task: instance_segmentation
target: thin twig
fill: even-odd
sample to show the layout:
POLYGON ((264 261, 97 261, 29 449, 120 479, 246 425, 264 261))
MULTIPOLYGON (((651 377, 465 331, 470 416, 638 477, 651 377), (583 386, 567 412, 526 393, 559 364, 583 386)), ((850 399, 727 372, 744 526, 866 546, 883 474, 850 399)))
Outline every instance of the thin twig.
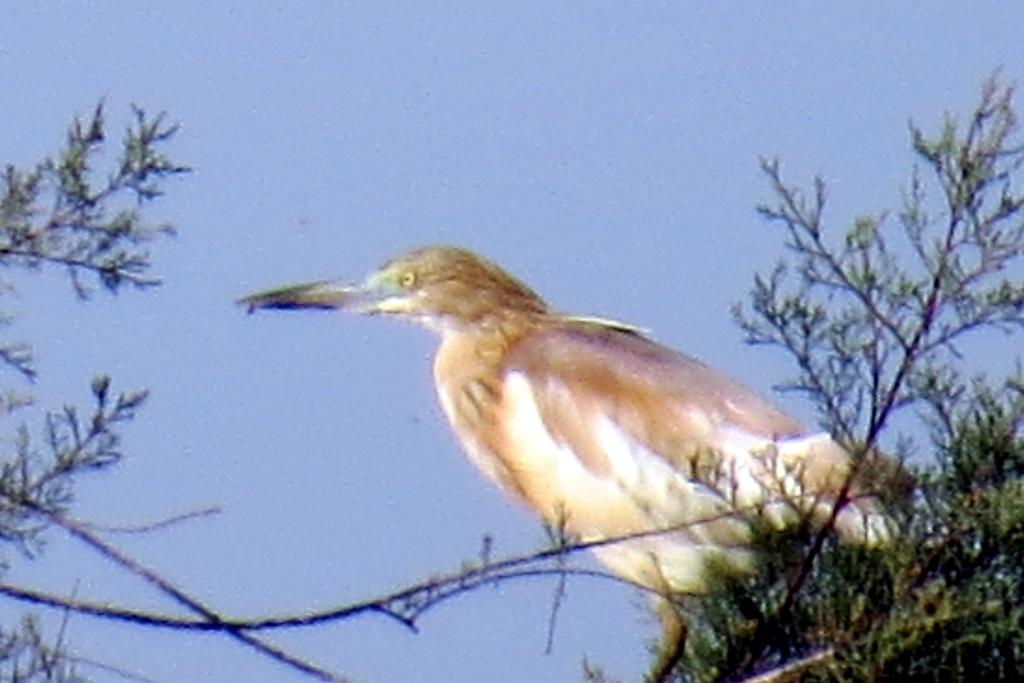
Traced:
POLYGON ((152 521, 130 525, 103 525, 92 522, 79 522, 84 528, 107 533, 132 534, 141 534, 167 528, 182 523, 220 514, 223 510, 218 506, 212 505, 207 507, 192 511, 188 511, 152 521))
POLYGON ((832 660, 836 654, 831 647, 785 664, 763 673, 743 679, 740 683, 787 683, 796 680, 814 668, 832 660))
POLYGON ((225 624, 221 615, 198 600, 190 596, 154 571, 124 554, 92 533, 87 527, 65 516, 37 507, 32 507, 36 512, 115 563, 149 583, 181 605, 203 617, 208 623, 221 625, 219 630, 257 651, 279 662, 304 673, 332 683, 352 683, 350 679, 329 671, 297 657, 274 645, 267 643, 236 626, 225 624))

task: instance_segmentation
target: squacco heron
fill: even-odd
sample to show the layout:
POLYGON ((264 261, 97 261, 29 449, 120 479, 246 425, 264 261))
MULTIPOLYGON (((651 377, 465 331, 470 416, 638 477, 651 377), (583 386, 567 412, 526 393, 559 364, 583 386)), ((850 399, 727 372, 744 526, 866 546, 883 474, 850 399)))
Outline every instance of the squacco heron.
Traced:
POLYGON ((463 248, 444 246, 418 249, 392 259, 357 286, 327 280, 269 290, 240 300, 248 309, 340 309, 405 318, 437 332, 442 340, 434 362, 435 386, 446 416, 471 461, 488 479, 532 509, 545 522, 585 542, 622 537, 627 540, 598 545, 592 551, 612 572, 661 596, 659 610, 665 631, 662 655, 650 678, 663 680, 680 657, 686 628, 666 598, 675 593, 700 593, 708 590, 712 571, 730 570, 740 573, 751 570, 750 521, 759 515, 779 527, 799 519, 822 525, 829 522, 842 540, 873 545, 886 541, 892 523, 872 493, 869 476, 860 476, 854 458, 827 435, 813 433, 749 389, 695 359, 663 347, 626 324, 558 313, 530 288, 493 263, 463 248))

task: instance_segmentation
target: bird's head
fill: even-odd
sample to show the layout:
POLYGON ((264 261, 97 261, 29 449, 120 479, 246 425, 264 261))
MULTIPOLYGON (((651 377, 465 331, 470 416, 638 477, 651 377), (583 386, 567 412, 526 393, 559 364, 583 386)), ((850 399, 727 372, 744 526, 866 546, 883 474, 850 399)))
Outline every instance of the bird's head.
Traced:
POLYGON ((444 331, 479 324, 517 314, 535 315, 547 312, 547 305, 536 293, 492 262, 468 250, 450 246, 420 248, 393 258, 359 284, 347 284, 336 281, 320 281, 283 287, 260 292, 241 299, 238 303, 252 311, 259 309, 298 309, 302 308, 343 309, 366 314, 392 314, 444 331))

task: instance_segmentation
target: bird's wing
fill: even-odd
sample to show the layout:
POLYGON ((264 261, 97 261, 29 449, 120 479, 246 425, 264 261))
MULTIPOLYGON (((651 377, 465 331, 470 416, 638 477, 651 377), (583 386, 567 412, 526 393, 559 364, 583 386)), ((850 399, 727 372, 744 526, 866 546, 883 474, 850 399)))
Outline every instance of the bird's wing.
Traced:
POLYGON ((723 447, 723 441, 742 434, 755 441, 782 439, 806 434, 804 426, 749 389, 695 359, 668 349, 638 334, 596 324, 574 323, 530 334, 511 348, 505 363, 505 372, 522 372, 539 391, 538 400, 552 400, 546 408, 553 420, 564 405, 556 394, 562 391, 613 419, 625 432, 671 460, 681 455, 688 457, 680 442, 723 447))
MULTIPOLYGON (((569 459, 584 474, 632 496, 636 504, 664 523, 693 515, 679 506, 684 493, 698 494, 703 502, 701 513, 722 509, 713 503, 716 496, 738 508, 765 511, 779 524, 796 510, 826 518, 851 471, 851 456, 826 435, 808 433, 799 423, 744 386, 692 358, 673 352, 639 335, 596 324, 571 321, 560 327, 536 332, 520 340, 508 353, 503 375, 506 416, 511 424, 525 424, 508 438, 519 439, 529 421, 539 422, 548 438, 561 449, 557 456, 561 473, 569 459)), ((836 526, 841 534, 871 542, 874 534, 857 514, 836 526)), ((539 445, 521 443, 509 452, 542 453, 539 445)), ((559 494, 568 498, 573 494, 568 482, 559 494)), ((527 462, 523 470, 544 468, 527 462)), ((536 478, 544 487, 556 484, 536 478)))

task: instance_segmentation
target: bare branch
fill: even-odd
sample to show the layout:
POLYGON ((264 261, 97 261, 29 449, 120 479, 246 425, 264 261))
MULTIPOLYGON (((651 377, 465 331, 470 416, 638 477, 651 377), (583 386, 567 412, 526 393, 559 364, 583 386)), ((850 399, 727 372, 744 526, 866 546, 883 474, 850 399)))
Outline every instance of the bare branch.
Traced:
POLYGON ((226 624, 220 614, 180 589, 159 574, 124 554, 93 534, 84 526, 71 519, 44 509, 34 510, 111 561, 154 586, 162 593, 194 613, 199 614, 207 623, 220 625, 219 630, 254 650, 294 669, 322 680, 334 683, 350 683, 350 679, 317 666, 303 659, 299 658, 272 644, 267 643, 237 627, 226 624))
POLYGON ((86 528, 100 532, 127 534, 142 534, 164 529, 184 523, 220 514, 223 510, 218 506, 213 505, 169 516, 149 522, 129 525, 100 525, 95 523, 79 522, 86 528))

